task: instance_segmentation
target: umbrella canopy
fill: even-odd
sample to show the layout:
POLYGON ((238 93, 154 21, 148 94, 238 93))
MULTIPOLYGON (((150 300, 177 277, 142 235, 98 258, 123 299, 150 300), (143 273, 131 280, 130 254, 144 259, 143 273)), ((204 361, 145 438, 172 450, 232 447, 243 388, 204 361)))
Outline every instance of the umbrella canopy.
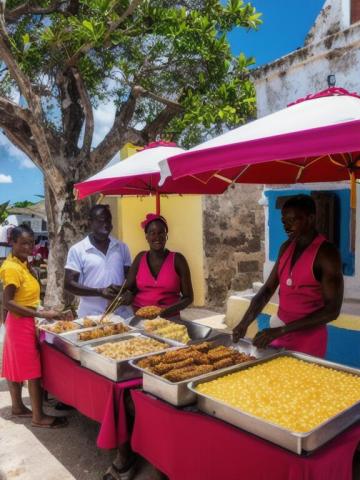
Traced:
POLYGON ((106 195, 121 195, 188 194, 222 193, 228 186, 218 179, 210 184, 208 184, 190 176, 176 181, 170 177, 166 179, 162 186, 159 186, 160 174, 159 162, 164 159, 185 152, 185 150, 163 142, 159 142, 150 145, 144 149, 124 160, 120 161, 116 164, 101 171, 83 182, 75 184, 75 192, 78 199, 81 199, 92 194, 99 193, 106 195))
POLYGON ((190 176, 197 179, 200 184, 210 186, 213 181, 222 181, 227 185, 234 183, 288 184, 314 182, 331 182, 351 179, 352 184, 352 206, 355 207, 355 179, 360 176, 360 97, 342 89, 334 88, 302 99, 284 109, 235 129, 201 144, 180 155, 175 156, 161 162, 161 183, 166 182, 170 174, 175 182, 190 176))

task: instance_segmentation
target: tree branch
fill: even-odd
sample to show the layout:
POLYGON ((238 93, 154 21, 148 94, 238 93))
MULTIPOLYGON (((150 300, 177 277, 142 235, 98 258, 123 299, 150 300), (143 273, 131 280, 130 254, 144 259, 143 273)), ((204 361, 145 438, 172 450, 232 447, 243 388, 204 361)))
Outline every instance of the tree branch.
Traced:
POLYGON ((27 1, 11 10, 5 10, 5 18, 8 23, 12 23, 17 21, 20 17, 27 14, 38 15, 44 15, 60 11, 60 8, 62 4, 66 3, 65 0, 55 0, 47 7, 42 7, 38 5, 31 1, 27 1))
POLYGON ((137 89, 138 94, 143 96, 148 97, 163 104, 172 109, 178 112, 180 112, 184 110, 184 108, 177 102, 167 99, 147 90, 140 86, 136 86, 136 91, 137 89))
POLYGON ((60 94, 62 118, 64 135, 67 140, 65 154, 69 158, 77 156, 79 152, 78 143, 82 128, 84 119, 84 112, 79 101, 81 98, 74 75, 75 69, 68 69, 67 71, 58 73, 56 81, 60 94))
POLYGON ((166 108, 161 111, 157 117, 142 130, 143 135, 147 138, 147 142, 156 140, 156 138, 164 129, 170 122, 174 118, 179 114, 179 111, 175 110, 167 105, 166 108))
POLYGON ((83 144, 82 148, 84 157, 88 155, 90 151, 93 137, 94 127, 94 121, 93 110, 88 93, 85 86, 82 78, 79 72, 74 68, 72 68, 73 73, 80 98, 85 118, 85 128, 83 144))
POLYGON ((128 98, 116 112, 115 119, 112 127, 108 133, 95 149, 90 153, 90 163, 97 169, 101 169, 113 156, 117 154, 122 147, 128 141, 126 138, 126 134, 131 130, 132 141, 136 140, 139 145, 144 145, 146 141, 142 134, 134 129, 133 130, 129 129, 129 124, 133 117, 135 110, 138 93, 135 88, 130 94, 128 98))
MULTIPOLYGON (((128 17, 133 13, 142 0, 132 0, 129 5, 126 11, 120 16, 118 20, 110 23, 109 28, 103 42, 105 46, 106 45, 111 35, 125 20, 128 17)), ((77 64, 78 61, 82 54, 86 53, 90 50, 96 45, 93 41, 89 43, 85 44, 77 50, 77 52, 69 58, 66 64, 67 67, 71 67, 77 64)))

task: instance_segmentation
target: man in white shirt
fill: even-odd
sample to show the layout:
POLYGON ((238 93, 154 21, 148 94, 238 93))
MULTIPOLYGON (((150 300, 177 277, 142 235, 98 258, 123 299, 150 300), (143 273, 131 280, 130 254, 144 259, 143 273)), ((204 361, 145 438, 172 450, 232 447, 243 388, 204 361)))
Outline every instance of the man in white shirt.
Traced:
MULTIPOLYGON (((78 316, 95 315, 104 313, 110 301, 114 299, 120 287, 124 282, 131 263, 130 253, 126 244, 110 236, 112 228, 112 216, 108 205, 96 205, 90 210, 89 221, 90 231, 89 235, 69 249, 65 270, 65 289, 74 295, 80 296, 80 301, 78 309, 78 316)), ((131 315, 130 308, 124 306, 117 309, 115 313, 125 318, 131 315)))

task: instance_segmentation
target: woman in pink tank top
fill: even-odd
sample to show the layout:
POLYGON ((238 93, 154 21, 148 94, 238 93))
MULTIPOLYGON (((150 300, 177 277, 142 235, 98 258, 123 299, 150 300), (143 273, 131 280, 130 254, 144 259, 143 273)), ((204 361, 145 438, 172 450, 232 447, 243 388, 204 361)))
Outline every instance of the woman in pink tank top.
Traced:
POLYGON ((151 306, 157 306, 163 309, 161 315, 165 317, 172 317, 178 315, 179 311, 187 307, 193 300, 193 292, 190 272, 187 261, 182 254, 170 251, 165 248, 168 234, 168 224, 163 216, 152 214, 148 214, 145 221, 141 225, 144 230, 149 246, 149 251, 140 252, 136 257, 129 271, 126 286, 127 290, 124 295, 124 303, 131 303, 135 313, 140 307, 151 306))
POLYGON ((335 246, 327 241, 323 236, 318 234, 315 228, 316 211, 313 199, 307 195, 298 195, 287 200, 282 208, 282 221, 289 238, 281 247, 278 259, 269 277, 262 288, 252 300, 250 306, 242 319, 232 332, 235 341, 245 335, 247 329, 268 302, 279 285, 279 312, 270 319, 270 328, 263 330, 256 335, 253 342, 258 348, 264 348, 268 345, 285 348, 317 356, 324 357, 326 352, 327 340, 326 323, 336 319, 340 312, 343 296, 343 283, 342 268, 340 256, 335 246))

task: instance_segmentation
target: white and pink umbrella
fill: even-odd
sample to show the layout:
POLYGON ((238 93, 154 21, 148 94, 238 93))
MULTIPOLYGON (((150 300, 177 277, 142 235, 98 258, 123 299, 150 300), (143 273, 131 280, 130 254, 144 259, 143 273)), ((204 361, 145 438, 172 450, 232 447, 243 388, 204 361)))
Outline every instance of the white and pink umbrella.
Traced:
POLYGON ((92 194, 99 193, 106 195, 141 196, 150 195, 156 195, 156 209, 158 214, 160 211, 160 194, 202 194, 221 193, 228 187, 223 181, 216 179, 212 182, 202 182, 191 176, 179 180, 175 180, 170 177, 159 187, 160 175, 159 161, 186 152, 173 143, 159 142, 154 142, 137 153, 126 159, 118 162, 118 163, 99 172, 85 181, 74 185, 75 193, 78 199, 84 198, 92 194))
POLYGON ((360 178, 360 97, 339 88, 333 88, 301 99, 284 109, 227 132, 178 155, 161 162, 161 184, 168 181, 169 177, 175 182, 192 178, 209 187, 215 181, 221 181, 226 185, 233 183, 284 184, 315 182, 331 182, 351 179, 352 208, 355 208, 356 178, 360 178))

